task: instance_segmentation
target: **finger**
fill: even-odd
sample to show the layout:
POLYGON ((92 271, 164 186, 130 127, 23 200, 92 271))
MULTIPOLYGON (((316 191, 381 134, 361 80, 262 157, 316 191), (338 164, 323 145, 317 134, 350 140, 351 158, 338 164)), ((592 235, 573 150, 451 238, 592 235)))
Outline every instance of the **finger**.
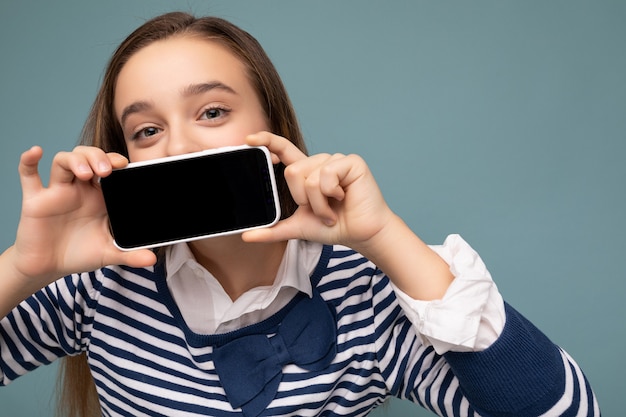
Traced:
POLYGON ((344 180, 346 173, 346 169, 348 169, 352 166, 348 160, 349 158, 342 154, 334 154, 324 166, 320 168, 319 177, 319 187, 321 192, 326 196, 341 202, 345 196, 345 192, 342 186, 342 180, 344 180))
POLYGON ((38 170, 38 164, 43 155, 43 151, 41 147, 35 146, 21 154, 18 170, 21 184, 24 194, 28 194, 40 190, 43 186, 38 170))
POLYGON ((360 157, 356 155, 350 155, 331 159, 322 170, 321 176, 324 178, 320 181, 325 182, 324 187, 328 187, 329 195, 333 194, 334 197, 341 201, 342 197, 338 194, 334 194, 336 191, 331 191, 336 181, 339 188, 344 192, 349 186, 369 173, 369 170, 364 160, 360 157))
POLYGON ((306 181, 322 165, 332 157, 327 154, 316 154, 316 155, 303 159, 286 167, 284 174, 283 174, 286 180, 293 198, 296 203, 301 206, 305 205, 309 205, 306 181))
POLYGON ((316 216, 320 218, 326 225, 331 226, 335 224, 336 220, 336 215, 329 203, 328 196, 324 195, 320 186, 320 179, 319 170, 317 170, 305 180, 305 189, 310 208, 316 216))
MULTIPOLYGON (((334 225, 337 219, 336 213, 331 204, 331 200, 341 201, 345 196, 345 192, 340 184, 341 178, 344 174, 342 169, 346 162, 346 157, 342 154, 335 154, 331 156, 326 155, 318 159, 322 162, 309 173, 304 182, 304 188, 308 202, 313 213, 321 219, 326 225, 330 226, 334 225)), ((309 158, 309 163, 315 163, 314 158, 309 158)))
POLYGON ((83 180, 88 180, 93 177, 93 172, 88 163, 87 159, 83 156, 78 154, 74 154, 70 152, 60 152, 55 155, 52 164, 50 174, 50 184, 57 184, 71 183, 77 177, 83 180))
POLYGON ((131 267, 138 268, 148 267, 154 265, 157 260, 155 253, 147 249, 143 249, 145 250, 140 250, 124 252, 121 252, 121 258, 119 262, 108 263, 111 264, 116 264, 127 265, 131 267))
POLYGON ((245 242, 252 243, 272 242, 285 241, 298 238, 304 238, 292 217, 281 221, 272 227, 268 228, 264 228, 247 231, 242 234, 242 238, 245 242))
POLYGON ((289 165, 303 159, 307 158, 307 156, 291 142, 287 139, 269 132, 260 132, 246 137, 246 144, 253 146, 266 146, 270 152, 278 157, 280 161, 286 165, 289 165))
POLYGON ((50 178, 51 184, 58 183, 71 183, 76 178, 87 182, 96 176, 107 176, 112 170, 112 164, 108 156, 99 148, 88 146, 78 146, 71 152, 61 152, 56 155, 53 161, 50 178))
POLYGON ((105 153, 102 149, 91 146, 78 146, 72 151, 74 153, 82 155, 87 159, 89 166, 94 174, 98 176, 105 176, 111 173, 115 163, 115 167, 124 166, 127 162, 126 158, 117 153, 105 153))
POLYGON ((128 165, 129 161, 126 157, 118 153, 112 152, 111 153, 107 153, 107 156, 111 164, 112 169, 118 169, 123 168, 128 165))

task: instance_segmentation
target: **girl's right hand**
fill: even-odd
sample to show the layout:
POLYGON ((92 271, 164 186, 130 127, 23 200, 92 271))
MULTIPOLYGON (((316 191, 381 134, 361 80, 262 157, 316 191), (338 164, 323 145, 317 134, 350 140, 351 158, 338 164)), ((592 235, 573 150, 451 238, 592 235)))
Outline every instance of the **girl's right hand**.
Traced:
POLYGON ((19 171, 23 194, 22 211, 15 244, 12 250, 12 265, 23 277, 38 281, 40 288, 56 279, 71 273, 91 271, 107 265, 120 264, 136 267, 152 266, 156 261, 154 253, 149 250, 129 252, 120 251, 114 244, 109 230, 107 214, 98 179, 109 175, 113 169, 125 167, 129 160, 117 153, 107 153, 96 147, 79 146, 72 151, 58 153, 53 160, 48 187, 44 187, 38 172, 38 165, 43 153, 41 147, 34 147, 22 154, 19 166, 19 171))

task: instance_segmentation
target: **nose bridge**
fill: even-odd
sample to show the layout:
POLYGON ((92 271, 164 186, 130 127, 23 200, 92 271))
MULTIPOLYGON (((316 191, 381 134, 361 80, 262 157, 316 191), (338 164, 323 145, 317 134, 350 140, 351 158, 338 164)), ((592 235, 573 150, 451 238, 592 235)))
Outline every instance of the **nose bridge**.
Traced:
POLYGON ((167 151, 169 155, 178 155, 202 150, 201 144, 198 138, 195 138, 193 129, 181 120, 175 120, 170 122, 169 126, 168 145, 168 149, 167 151))

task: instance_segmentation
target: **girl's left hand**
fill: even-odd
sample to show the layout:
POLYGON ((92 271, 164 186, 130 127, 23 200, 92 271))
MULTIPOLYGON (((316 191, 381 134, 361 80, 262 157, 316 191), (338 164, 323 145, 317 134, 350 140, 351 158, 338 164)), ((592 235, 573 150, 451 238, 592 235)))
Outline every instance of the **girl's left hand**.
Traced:
POLYGON ((308 157, 287 139, 267 132, 263 132, 247 137, 247 144, 255 146, 266 146, 275 158, 285 164, 286 168, 284 172, 291 194, 299 207, 293 215, 270 228, 251 231, 244 233, 243 238, 247 241, 277 241, 297 238, 328 244, 342 244, 358 250, 376 237, 395 216, 386 203, 373 176, 364 160, 357 155, 327 154, 319 154, 308 157))
POLYGON ((275 163, 282 162, 286 165, 284 174, 293 198, 299 207, 292 216, 279 222, 274 227, 244 232, 243 239, 249 242, 264 242, 294 239, 302 239, 328 244, 341 244, 358 251, 384 271, 398 288, 414 299, 429 300, 440 299, 447 289, 453 277, 447 264, 414 233, 387 205, 369 169, 363 159, 355 155, 323 154, 308 157, 287 139, 265 132, 247 137, 246 141, 249 145, 266 146, 272 154, 275 163))

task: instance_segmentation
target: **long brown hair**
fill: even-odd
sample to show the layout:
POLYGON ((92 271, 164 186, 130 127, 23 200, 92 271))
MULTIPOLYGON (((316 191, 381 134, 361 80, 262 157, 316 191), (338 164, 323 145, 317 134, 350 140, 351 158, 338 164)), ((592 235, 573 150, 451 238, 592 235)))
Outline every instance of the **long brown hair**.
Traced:
MULTIPOLYGON (((110 59, 101 86, 83 129, 80 144, 96 146, 108 152, 118 152, 128 157, 128 153, 121 127, 116 119, 113 105, 115 88, 118 76, 122 68, 132 55, 153 42, 176 36, 193 36, 219 43, 226 48, 243 63, 265 113, 271 131, 290 140, 306 154, 306 148, 293 107, 277 71, 258 41, 247 32, 227 21, 216 17, 203 17, 197 18, 190 14, 179 12, 172 12, 153 18, 142 25, 128 36, 120 45, 110 59)), ((94 382, 88 367, 86 354, 63 358, 59 374, 58 415, 65 417, 83 417, 100 415, 100 409, 94 382)), ((292 198, 283 175, 284 165, 278 164, 275 169, 283 217, 289 217, 297 207, 292 198)))

